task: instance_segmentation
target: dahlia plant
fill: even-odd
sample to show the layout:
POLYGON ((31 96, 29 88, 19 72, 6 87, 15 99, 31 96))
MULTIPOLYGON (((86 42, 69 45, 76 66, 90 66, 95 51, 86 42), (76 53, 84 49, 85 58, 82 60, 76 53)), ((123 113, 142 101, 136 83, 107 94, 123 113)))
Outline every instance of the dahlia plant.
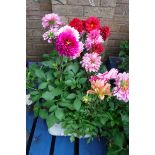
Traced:
POLYGON ((88 141, 92 140, 92 138, 102 136, 106 138, 109 146, 109 152, 115 151, 119 153, 124 152, 128 152, 128 112, 129 90, 129 78, 128 73, 121 73, 116 69, 112 69, 107 72, 105 65, 101 62, 104 55, 104 50, 103 43, 110 35, 110 30, 108 26, 101 26, 99 19, 95 17, 90 17, 85 20, 74 18, 68 25, 64 25, 60 18, 57 14, 52 13, 45 15, 42 19, 42 26, 46 31, 43 35, 43 39, 47 41, 53 48, 52 53, 43 55, 43 61, 38 64, 31 64, 27 70, 27 91, 29 94, 33 105, 34 115, 46 120, 48 128, 50 128, 56 124, 60 124, 63 129, 65 135, 71 135, 70 139, 73 141, 75 137, 83 137, 87 135, 89 137, 88 141))

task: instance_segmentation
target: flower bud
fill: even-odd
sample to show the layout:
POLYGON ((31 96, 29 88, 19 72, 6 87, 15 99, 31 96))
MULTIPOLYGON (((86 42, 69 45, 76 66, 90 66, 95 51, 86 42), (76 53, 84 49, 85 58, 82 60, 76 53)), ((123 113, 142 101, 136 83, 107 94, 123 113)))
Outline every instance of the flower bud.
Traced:
POLYGON ((84 103, 88 103, 89 102, 89 98, 87 94, 86 96, 83 96, 82 100, 84 103))
POLYGON ((53 63, 52 66, 53 68, 57 69, 58 65, 55 63, 53 63))

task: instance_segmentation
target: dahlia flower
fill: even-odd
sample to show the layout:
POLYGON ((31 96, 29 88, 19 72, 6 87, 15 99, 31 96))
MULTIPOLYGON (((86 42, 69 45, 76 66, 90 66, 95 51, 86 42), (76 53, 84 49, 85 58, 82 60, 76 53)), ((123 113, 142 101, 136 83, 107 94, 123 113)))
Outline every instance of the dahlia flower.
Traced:
POLYGON ((102 80, 106 82, 107 82, 111 79, 116 79, 117 78, 118 70, 114 68, 113 68, 109 71, 105 71, 107 72, 100 74, 102 73, 99 73, 96 75, 90 77, 89 81, 91 82, 95 80, 102 80))
POLYGON ((99 54, 100 55, 103 51, 104 53, 104 48, 102 44, 100 43, 96 44, 92 44, 92 48, 91 51, 99 54))
POLYGON ((92 16, 92 17, 87 18, 85 22, 85 28, 87 32, 89 32, 95 29, 99 29, 100 27, 100 22, 98 18, 92 16))
POLYGON ((100 28, 101 35, 104 40, 105 41, 110 35, 110 28, 108 26, 104 26, 100 28))
POLYGON ((94 47, 94 44, 100 44, 104 42, 101 35, 100 34, 100 30, 92 30, 89 34, 88 32, 87 38, 85 44, 85 46, 87 50, 91 50, 92 48, 93 45, 94 47))
POLYGON ((59 16, 57 14, 53 13, 49 14, 46 14, 42 19, 42 26, 45 28, 55 27, 59 27, 59 26, 63 25, 62 21, 61 21, 59 16))
POLYGON ((59 35, 60 34, 63 32, 68 32, 74 35, 77 41, 79 41, 80 35, 78 31, 74 28, 70 26, 66 25, 67 26, 62 27, 59 29, 57 34, 59 35))
POLYGON ((80 54, 83 50, 83 43, 81 42, 79 42, 79 32, 73 28, 69 26, 63 26, 65 27, 61 27, 58 31, 57 33, 56 46, 56 50, 58 51, 59 55, 68 57, 72 59, 74 59, 80 56, 80 54))
POLYGON ((48 40, 48 43, 51 43, 54 37, 58 35, 57 34, 58 29, 56 28, 51 28, 51 29, 43 34, 43 38, 44 40, 48 40))
POLYGON ((70 26, 74 28, 80 33, 82 32, 84 28, 83 25, 83 21, 78 18, 75 18, 71 20, 69 24, 70 26))
POLYGON ((116 86, 113 90, 113 95, 117 97, 118 100, 123 100, 124 102, 128 102, 129 100, 129 74, 125 72, 123 73, 119 73, 117 76, 115 84, 116 86))
POLYGON ((83 57, 81 62, 83 69, 84 67, 86 71, 89 72, 97 72, 99 70, 101 63, 101 56, 100 56, 96 53, 86 53, 83 57))
POLYGON ((87 91, 87 94, 97 94, 102 101, 105 97, 105 95, 111 96, 111 92, 110 89, 111 85, 110 84, 105 82, 104 80, 98 79, 96 80, 92 80, 91 83, 91 87, 92 89, 87 91))
POLYGON ((79 42, 78 42, 73 34, 69 32, 63 32, 57 37, 56 44, 56 50, 58 51, 59 55, 64 56, 71 58, 75 56, 77 53, 79 49, 79 42))
POLYGON ((79 42, 79 48, 77 52, 73 57, 72 55, 72 59, 75 59, 79 57, 84 48, 82 47, 84 46, 82 42, 79 42))

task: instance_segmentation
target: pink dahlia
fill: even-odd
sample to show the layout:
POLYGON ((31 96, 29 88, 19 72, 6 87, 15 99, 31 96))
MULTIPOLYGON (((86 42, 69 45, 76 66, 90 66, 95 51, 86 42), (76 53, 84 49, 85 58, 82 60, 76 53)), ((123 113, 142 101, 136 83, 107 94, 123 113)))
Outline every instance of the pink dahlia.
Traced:
POLYGON ((83 57, 81 62, 83 69, 84 67, 86 71, 89 72, 97 72, 99 70, 101 63, 101 56, 98 55, 100 54, 94 53, 86 53, 83 57))
POLYGON ((79 42, 78 42, 73 34, 69 32, 63 32, 61 33, 60 33, 56 40, 56 50, 58 51, 59 55, 64 56, 71 58, 75 56, 78 53, 79 49, 79 42))
POLYGON ((59 16, 57 14, 53 13, 49 14, 46 14, 42 19, 42 26, 45 28, 54 27, 58 27, 62 25, 63 25, 62 21, 61 21, 59 16))
POLYGON ((117 97, 118 100, 123 100, 124 102, 128 102, 129 100, 129 74, 125 72, 124 73, 120 73, 117 75, 116 82, 115 81, 116 86, 113 90, 113 95, 117 97))
POLYGON ((94 30, 90 31, 90 33, 88 33, 85 45, 87 50, 91 50, 93 45, 96 44, 100 44, 104 42, 101 35, 100 34, 100 30, 94 30))
POLYGON ((51 29, 43 34, 43 38, 44 40, 48 40, 48 43, 51 43, 53 39, 57 36, 57 33, 58 29, 56 28, 51 28, 51 29))
POLYGON ((102 80, 106 82, 107 82, 111 79, 116 79, 117 78, 118 70, 114 68, 113 68, 109 71, 107 71, 103 73, 98 73, 97 75, 91 76, 89 80, 90 82, 94 80, 102 80))
POLYGON ((66 25, 67 26, 64 26, 59 29, 57 34, 59 35, 60 34, 63 32, 68 32, 74 35, 77 41, 79 41, 80 37, 80 35, 78 31, 74 28, 70 26, 66 25))
POLYGON ((82 42, 79 42, 79 48, 77 52, 72 58, 73 59, 75 59, 80 56, 80 55, 84 48, 82 47, 84 46, 82 42))

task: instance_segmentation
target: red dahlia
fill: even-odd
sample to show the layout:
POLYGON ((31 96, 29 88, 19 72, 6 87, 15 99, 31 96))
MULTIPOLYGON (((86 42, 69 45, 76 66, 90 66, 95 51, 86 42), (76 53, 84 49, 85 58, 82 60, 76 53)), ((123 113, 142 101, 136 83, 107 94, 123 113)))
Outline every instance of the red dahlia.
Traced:
POLYGON ((98 53, 100 55, 103 51, 104 53, 104 48, 101 43, 97 44, 93 44, 92 47, 92 52, 98 53))
POLYGON ((100 32, 103 39, 106 40, 110 35, 110 28, 108 26, 104 26, 100 28, 100 32))
POLYGON ((79 33, 82 32, 84 27, 83 26, 83 21, 78 18, 75 18, 71 20, 69 24, 70 26, 76 29, 79 33))
POLYGON ((87 32, 89 32, 95 29, 99 29, 100 27, 100 22, 98 18, 94 17, 90 17, 86 19, 85 24, 85 28, 87 32))

